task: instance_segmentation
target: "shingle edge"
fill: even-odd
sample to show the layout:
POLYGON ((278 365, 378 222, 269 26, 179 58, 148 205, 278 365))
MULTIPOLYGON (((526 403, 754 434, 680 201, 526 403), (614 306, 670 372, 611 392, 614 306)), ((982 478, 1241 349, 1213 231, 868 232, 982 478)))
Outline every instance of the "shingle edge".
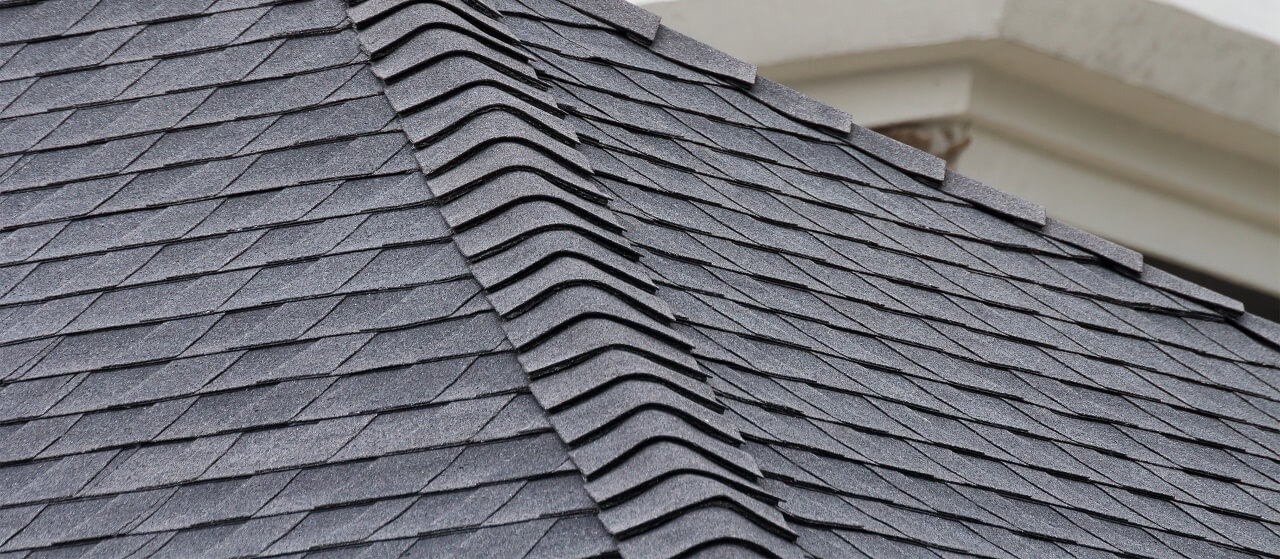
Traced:
POLYGON ((1280 349, 1280 324, 1253 314, 1245 312, 1234 320, 1238 326, 1264 340, 1274 347, 1280 349))
MULTIPOLYGON (((905 172, 939 181, 945 178, 945 161, 933 155, 857 125, 849 114, 788 87, 758 76, 757 67, 659 23, 647 45, 652 51, 672 61, 716 75, 740 86, 759 101, 800 122, 835 133, 855 147, 905 172)), ((643 38, 625 19, 638 17, 632 12, 640 11, 649 14, 655 23, 659 17, 644 9, 619 0, 563 0, 568 4, 643 38)))
POLYGON ((847 138, 850 143, 890 165, 907 172, 940 181, 944 181, 947 173, 945 160, 927 152, 910 146, 861 126, 854 124, 847 138))
POLYGON ((1172 274, 1146 264, 1139 278, 1143 282, 1154 287, 1158 287, 1225 311, 1232 316, 1239 315, 1244 312, 1243 304, 1239 301, 1221 294, 1172 274))
POLYGON ((812 98, 805 94, 762 77, 758 77, 750 92, 756 99, 785 114, 803 122, 835 131, 844 134, 850 134, 855 126, 852 116, 843 111, 812 98))
POLYGON ((1042 227, 1046 225, 1046 215, 1043 207, 1028 201, 1026 201, 950 170, 946 170, 944 179, 940 189, 946 193, 1007 217, 1042 227))
POLYGON ((1047 218, 1045 224, 1039 231, 1050 237, 1087 250, 1104 259, 1123 268, 1138 274, 1142 273, 1145 259, 1141 253, 1089 233, 1051 218, 1047 218))
POLYGON ((625 0, 561 0, 565 3, 585 13, 610 24, 650 43, 654 41, 659 31, 660 23, 660 17, 625 0))
POLYGON ((750 86, 755 83, 757 75, 756 66, 731 56, 700 41, 696 40, 660 24, 649 49, 666 58, 707 72, 745 86, 750 86))

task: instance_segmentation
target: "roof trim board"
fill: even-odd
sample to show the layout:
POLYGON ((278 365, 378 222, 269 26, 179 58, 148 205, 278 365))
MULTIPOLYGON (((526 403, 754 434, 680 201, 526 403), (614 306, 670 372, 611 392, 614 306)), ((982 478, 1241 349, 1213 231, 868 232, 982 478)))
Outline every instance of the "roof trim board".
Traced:
MULTIPOLYGON (((641 267, 612 261, 634 262, 638 255, 617 232, 617 220, 594 188, 579 187, 594 173, 577 149, 577 134, 554 133, 568 128, 562 114, 520 99, 534 67, 509 68, 453 53, 438 54, 416 39, 438 25, 431 17, 442 9, 414 9, 412 5, 433 4, 477 25, 449 28, 483 43, 512 41, 501 20, 456 1, 375 0, 350 7, 351 19, 371 24, 358 27, 359 41, 370 54, 376 75, 388 75, 380 67, 397 64, 401 82, 453 60, 471 68, 465 96, 456 94, 427 109, 418 104, 396 103, 401 124, 410 138, 419 138, 416 157, 464 254, 475 268, 493 271, 475 276, 501 314, 503 327, 532 383, 531 388, 572 457, 606 465, 584 473, 591 488, 611 479, 608 491, 596 491, 601 518, 628 557, 660 557, 668 554, 652 543, 654 531, 671 534, 664 544, 682 552, 726 543, 761 550, 774 557, 800 557, 795 538, 772 497, 759 486, 759 473, 736 428, 723 417, 723 407, 703 384, 705 377, 682 336, 672 329, 673 313, 664 301, 652 295, 653 281, 641 267), (719 531, 670 530, 710 507, 736 517, 742 528, 726 542, 719 531), (540 253, 540 238, 551 231, 577 240, 533 265, 513 267, 518 261, 506 257, 525 245, 540 253), (673 462, 640 460, 643 451, 662 441, 682 446, 694 458, 673 462), (475 155, 507 145, 522 149, 505 152, 498 167, 475 155), (602 378, 591 390, 565 392, 567 379, 602 378), (723 441, 721 451, 692 441, 687 432, 723 441), (497 182, 519 190, 495 198, 486 185, 497 182), (423 109, 451 119, 443 124, 413 117, 423 109), (636 438, 627 427, 640 420, 646 426, 636 438), (600 448, 612 448, 613 456, 598 457, 600 448), (622 365, 626 375, 607 374, 622 365), (719 464, 738 464, 733 471, 719 464)), ((684 51, 692 40, 659 29, 654 48, 684 51)), ((754 67, 730 63, 720 74, 728 78, 754 79, 754 67)), ((712 66, 729 58, 704 46, 705 62, 712 66)))

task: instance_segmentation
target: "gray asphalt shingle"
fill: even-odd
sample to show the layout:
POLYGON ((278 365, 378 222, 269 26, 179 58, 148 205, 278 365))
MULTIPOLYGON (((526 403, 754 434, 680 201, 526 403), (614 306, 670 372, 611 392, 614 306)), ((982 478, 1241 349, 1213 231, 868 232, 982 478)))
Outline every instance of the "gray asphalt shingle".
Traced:
POLYGON ((858 127, 846 114, 756 75, 754 67, 659 25, 656 17, 622 0, 137 1, 53 0, 0 8, 0 517, 0 550, 21 556, 670 557, 696 551, 711 556, 1129 557, 1272 556, 1280 542, 1278 331, 1231 300, 1141 264, 1141 255, 1045 218, 1042 209, 943 169, 943 161, 858 127))

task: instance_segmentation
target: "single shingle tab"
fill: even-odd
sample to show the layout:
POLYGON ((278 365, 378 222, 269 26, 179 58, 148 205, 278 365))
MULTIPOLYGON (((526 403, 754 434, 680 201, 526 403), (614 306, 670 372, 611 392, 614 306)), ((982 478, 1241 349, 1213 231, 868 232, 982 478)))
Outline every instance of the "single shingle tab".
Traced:
POLYGON ((656 53, 675 61, 745 85, 752 85, 756 79, 756 69, 754 65, 735 58, 706 44, 689 37, 660 24, 649 47, 656 53))
POLYGON ((565 3, 586 13, 601 19, 647 41, 654 41, 659 32, 660 18, 652 13, 631 3, 624 0, 565 0, 565 3))
POLYGON ((371 418, 367 416, 353 416, 273 429, 248 432, 239 437, 229 449, 200 476, 205 479, 238 476, 290 466, 320 463, 330 458, 362 430, 369 422, 371 418))
POLYGON ((1051 218, 1045 220, 1044 227, 1039 231, 1050 237, 1080 246, 1126 269, 1139 274, 1143 272, 1143 257, 1141 253, 1124 247, 1080 230, 1051 218))
POLYGON ((226 557, 258 555, 274 541, 285 535, 306 516, 302 513, 296 514, 254 518, 223 524, 216 524, 178 532, 165 542, 156 553, 157 557, 181 557, 204 556, 226 557))
POLYGON ((167 492, 163 490, 133 493, 112 497, 55 504, 45 508, 22 530, 13 536, 0 550, 10 550, 44 546, 67 541, 96 538, 114 534, 128 527, 136 518, 149 512, 167 492))
POLYGON ((942 191, 999 214, 1036 225, 1043 226, 1047 223, 1044 208, 1033 203, 1022 200, 972 179, 948 170, 941 186, 942 191))
POLYGON ((1140 277, 1143 282, 1153 286, 1159 287, 1201 302, 1226 310, 1234 315, 1238 315, 1244 312, 1244 307, 1241 302, 1175 276, 1169 273, 1145 264, 1140 277))
POLYGON ((182 486, 167 499, 155 512, 139 525, 138 530, 145 532, 180 529, 207 523, 251 516, 284 487, 296 474, 292 472, 278 472, 266 475, 182 486))
POLYGON ((785 114, 803 122, 847 134, 853 132, 854 125, 852 116, 840 110, 825 104, 797 91, 765 78, 758 78, 749 92, 762 102, 785 114))
POLYGON ((1238 325, 1270 342, 1274 346, 1280 347, 1280 325, 1267 319, 1258 316, 1251 313, 1244 313, 1235 320, 1238 325))
POLYGON ((854 124, 848 137, 850 142, 856 147, 895 167, 911 173, 942 182, 948 174, 945 166, 946 162, 942 159, 913 147, 908 146, 888 137, 854 124))
POLYGON ((277 492, 267 496, 270 501, 257 512, 263 516, 293 512, 346 503, 368 502, 374 499, 414 493, 420 491, 458 456, 462 449, 454 447, 381 457, 370 461, 347 462, 305 469, 297 473, 286 471, 287 485, 277 492), (370 482, 362 484, 342 483, 353 476, 361 476, 370 482))
POLYGON ((88 414, 81 417, 74 426, 61 436, 58 441, 43 450, 41 454, 45 457, 78 453, 113 446, 121 446, 152 440, 191 405, 191 399, 162 401, 146 406, 88 414))
POLYGON ((162 486, 195 479, 228 450, 235 443, 236 435, 222 435, 186 441, 151 445, 125 453, 117 457, 107 471, 95 479, 83 490, 83 494, 102 494, 132 491, 147 487, 162 486))
POLYGON ((7 26, 0 33, 0 42, 7 43, 24 41, 56 35, 66 31, 91 12, 97 3, 92 0, 73 0, 68 2, 58 3, 19 4, 0 8, 4 17, 20 18, 30 23, 25 25, 7 26))
POLYGON ((262 553, 269 554, 279 554, 302 551, 310 548, 364 540, 379 528, 403 512, 413 503, 413 497, 403 497, 338 508, 327 509, 310 513, 284 537, 276 541, 262 553))

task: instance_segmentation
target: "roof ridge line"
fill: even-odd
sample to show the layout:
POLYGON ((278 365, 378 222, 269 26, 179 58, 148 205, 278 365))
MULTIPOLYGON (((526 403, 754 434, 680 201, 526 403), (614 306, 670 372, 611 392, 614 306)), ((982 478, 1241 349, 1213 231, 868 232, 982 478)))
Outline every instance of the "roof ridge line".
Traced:
POLYGON ((626 557, 664 559, 723 544, 782 559, 802 556, 775 498, 760 486, 761 472, 708 383, 683 334, 675 329, 672 311, 662 299, 597 184, 574 128, 554 108, 526 102, 531 87, 550 97, 522 44, 515 42, 496 10, 472 0, 349 0, 348 15, 379 79, 399 121, 416 146, 415 158, 469 267, 486 296, 530 381, 531 391, 585 479, 587 492, 600 509, 598 517, 626 557), (483 82, 490 87, 472 89, 469 96, 432 97, 441 84, 483 82), (512 47, 492 51, 495 42, 512 47))
POLYGON ((674 62, 711 73, 736 83, 749 95, 793 119, 849 142, 852 146, 901 171, 931 180, 940 190, 1056 240, 1071 244, 1131 273, 1138 281, 1199 302, 1218 310, 1221 315, 1248 333, 1280 348, 1280 325, 1248 313, 1239 301, 1144 263, 1141 253, 1048 217, 1043 207, 947 169, 945 160, 856 124, 848 113, 788 87, 759 76, 754 66, 702 42, 679 33, 661 24, 660 17, 624 0, 560 0, 641 40, 655 53, 674 62), (653 32, 636 33, 634 21, 643 21, 653 32))

